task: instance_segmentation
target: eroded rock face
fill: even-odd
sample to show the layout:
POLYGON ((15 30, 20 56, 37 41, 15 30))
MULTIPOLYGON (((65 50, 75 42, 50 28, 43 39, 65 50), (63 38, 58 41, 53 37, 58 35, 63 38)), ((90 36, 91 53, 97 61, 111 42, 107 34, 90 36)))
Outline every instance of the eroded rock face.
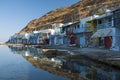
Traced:
POLYGON ((41 17, 37 19, 30 21, 26 27, 22 29, 19 33, 22 33, 31 32, 35 30, 38 30, 50 28, 52 23, 65 23, 73 21, 77 21, 78 20, 94 14, 102 14, 104 13, 106 9, 113 9, 119 6, 120 2, 120 0, 82 0, 78 2, 77 3, 70 6, 69 7, 65 7, 59 8, 49 12, 41 17))

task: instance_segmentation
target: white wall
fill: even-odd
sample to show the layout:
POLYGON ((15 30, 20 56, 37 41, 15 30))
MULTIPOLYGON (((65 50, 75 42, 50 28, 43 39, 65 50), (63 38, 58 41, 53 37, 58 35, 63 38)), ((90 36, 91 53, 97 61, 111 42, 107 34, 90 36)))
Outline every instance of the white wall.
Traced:
POLYGON ((112 30, 112 36, 113 34, 112 39, 112 46, 113 48, 116 44, 116 35, 115 37, 116 33, 116 29, 114 27, 112 30))
POLYGON ((112 38, 113 40, 112 41, 112 45, 111 50, 118 51, 120 51, 120 29, 116 28, 113 28, 112 33, 113 34, 112 38))
POLYGON ((119 46, 120 46, 120 29, 118 27, 116 30, 116 45, 119 46))

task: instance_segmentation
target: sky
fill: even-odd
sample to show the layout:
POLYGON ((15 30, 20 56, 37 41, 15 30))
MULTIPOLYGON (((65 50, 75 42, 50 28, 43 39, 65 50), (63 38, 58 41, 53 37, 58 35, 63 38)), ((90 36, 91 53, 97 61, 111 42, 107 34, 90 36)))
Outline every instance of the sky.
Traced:
POLYGON ((30 21, 34 19, 39 18, 45 14, 46 13, 52 10, 65 6, 69 6, 79 1, 80 0, 0 0, 0 42, 4 42, 8 40, 10 37, 11 36, 18 32, 26 26, 30 21))

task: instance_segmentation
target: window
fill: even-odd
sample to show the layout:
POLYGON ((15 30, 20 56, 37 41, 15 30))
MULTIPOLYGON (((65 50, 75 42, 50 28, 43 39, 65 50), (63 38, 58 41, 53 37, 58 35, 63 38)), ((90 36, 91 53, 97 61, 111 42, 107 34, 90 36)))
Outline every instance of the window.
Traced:
POLYGON ((108 22, 111 22, 112 20, 112 18, 110 16, 108 19, 108 22))
POLYGON ((98 24, 102 24, 102 20, 98 20, 98 24))
POLYGON ((75 28, 76 30, 76 25, 75 28))
POLYGON ((77 28, 80 28, 79 24, 78 26, 77 24, 77 28))
POLYGON ((116 11, 114 14, 114 25, 117 27, 119 27, 120 23, 120 11, 116 11))

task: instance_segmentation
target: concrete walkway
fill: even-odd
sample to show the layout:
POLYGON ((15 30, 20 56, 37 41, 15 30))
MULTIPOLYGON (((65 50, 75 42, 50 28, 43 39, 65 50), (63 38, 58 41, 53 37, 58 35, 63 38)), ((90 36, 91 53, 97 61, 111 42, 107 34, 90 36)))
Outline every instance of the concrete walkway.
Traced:
POLYGON ((40 46, 41 48, 46 49, 51 49, 64 50, 68 50, 70 54, 75 55, 83 55, 91 59, 102 62, 111 66, 113 66, 119 68, 120 68, 120 52, 108 50, 108 49, 94 48, 81 48, 73 47, 59 46, 40 46))

